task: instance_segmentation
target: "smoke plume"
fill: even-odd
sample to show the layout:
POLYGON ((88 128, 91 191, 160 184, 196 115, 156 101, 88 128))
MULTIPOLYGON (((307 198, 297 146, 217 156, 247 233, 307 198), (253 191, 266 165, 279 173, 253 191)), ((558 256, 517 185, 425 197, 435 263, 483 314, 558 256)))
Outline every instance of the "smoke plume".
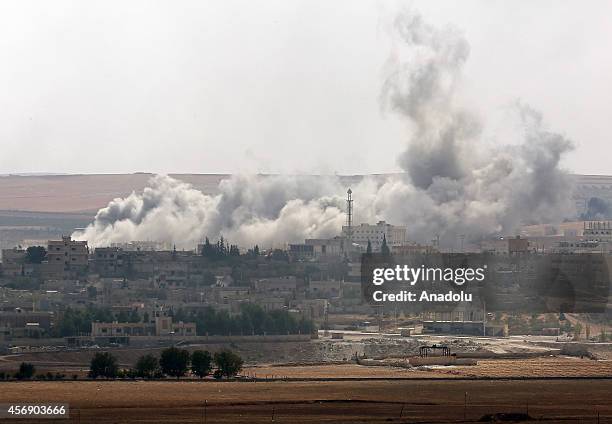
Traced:
MULTIPOLYGON (((545 129, 540 113, 517 101, 513 108, 521 129, 519 136, 508 144, 483 141, 484 121, 462 104, 457 88, 461 83, 462 70, 469 56, 469 45, 461 33, 451 28, 438 29, 426 23, 419 14, 406 11, 397 16, 392 25, 394 47, 384 69, 385 77, 381 92, 381 105, 406 119, 411 128, 406 150, 399 155, 398 161, 405 173, 385 178, 365 177, 353 190, 355 198, 355 217, 361 222, 386 221, 407 226, 409 239, 416 242, 425 242, 437 235, 450 242, 461 233, 471 239, 514 232, 520 224, 557 221, 571 213, 571 188, 568 176, 559 166, 562 156, 572 148, 572 143, 561 135, 545 129)), ((346 189, 336 177, 254 176, 240 175, 221 181, 218 195, 206 195, 187 184, 168 177, 156 176, 142 193, 134 193, 123 199, 116 199, 99 211, 93 223, 73 237, 88 240, 93 246, 106 245, 112 242, 153 239, 171 242, 181 246, 192 246, 205 236, 214 237, 221 235, 242 246, 257 244, 267 246, 337 235, 344 221, 344 195, 346 189)))
POLYGON ((220 183, 218 195, 206 195, 189 184, 167 176, 155 176, 150 181, 150 186, 144 189, 143 193, 132 193, 129 197, 112 200, 108 206, 98 211, 94 221, 82 232, 73 235, 77 238, 87 240, 94 246, 102 246, 117 242, 137 240, 153 240, 166 241, 185 247, 192 247, 206 236, 215 237, 222 235, 232 242, 237 242, 244 246, 279 246, 284 243, 302 241, 306 237, 313 238, 326 236, 336 233, 342 224, 344 217, 341 199, 332 195, 340 189, 335 179, 295 176, 288 177, 274 176, 263 177, 236 175, 220 183))

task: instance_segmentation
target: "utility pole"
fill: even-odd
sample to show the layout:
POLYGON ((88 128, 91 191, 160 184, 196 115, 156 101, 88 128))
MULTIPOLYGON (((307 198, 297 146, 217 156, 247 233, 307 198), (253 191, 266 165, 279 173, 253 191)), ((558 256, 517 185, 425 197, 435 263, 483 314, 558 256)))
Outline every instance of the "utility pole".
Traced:
POLYGON ((486 336, 486 319, 487 315, 486 310, 486 302, 487 301, 483 300, 483 336, 487 337, 486 336))
POLYGON ((346 202, 347 212, 346 231, 345 236, 346 234, 346 250, 349 254, 349 259, 351 254, 352 248, 353 238, 352 240, 353 232, 353 207, 352 190, 349 188, 347 191, 347 197, 346 202))

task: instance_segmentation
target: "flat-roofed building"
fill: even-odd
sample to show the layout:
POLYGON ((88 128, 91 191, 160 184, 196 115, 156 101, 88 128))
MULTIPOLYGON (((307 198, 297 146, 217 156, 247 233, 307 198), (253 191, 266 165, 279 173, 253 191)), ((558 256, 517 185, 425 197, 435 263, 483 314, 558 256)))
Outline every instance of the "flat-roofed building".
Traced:
POLYGON ((389 224, 384 221, 380 221, 374 225, 363 223, 357 226, 343 226, 342 228, 343 236, 346 238, 350 237, 352 243, 360 246, 365 252, 369 240, 374 252, 380 251, 383 241, 386 240, 386 244, 391 248, 402 246, 407 244, 406 227, 389 224))
POLYGON ((19 248, 14 248, 10 249, 2 249, 2 275, 5 277, 12 277, 24 275, 24 268, 26 261, 26 250, 19 248))
POLYGON ((43 269, 43 278, 48 279, 56 278, 59 279, 71 278, 83 272, 87 269, 89 252, 88 250, 87 241, 82 241, 72 240, 70 236, 63 236, 61 240, 49 240, 47 250, 47 260, 43 269))

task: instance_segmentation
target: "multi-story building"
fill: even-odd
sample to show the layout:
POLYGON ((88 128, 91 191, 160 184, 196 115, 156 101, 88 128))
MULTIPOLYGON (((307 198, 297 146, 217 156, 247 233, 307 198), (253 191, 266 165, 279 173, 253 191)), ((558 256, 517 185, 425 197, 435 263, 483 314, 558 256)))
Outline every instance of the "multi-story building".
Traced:
POLYGON ((583 239, 589 241, 608 242, 612 242, 612 221, 587 221, 589 222, 584 222, 583 239))
POLYGON ((20 276, 24 274, 24 268, 26 260, 26 250, 18 248, 14 248, 12 249, 2 249, 2 275, 5 277, 11 277, 20 276))
POLYGON ((380 251, 383 241, 386 240, 386 244, 391 248, 405 245, 407 241, 405 226, 398 226, 389 224, 384 221, 380 221, 374 225, 363 223, 358 226, 342 226, 343 236, 348 239, 350 237, 351 242, 360 246, 362 250, 366 250, 369 241, 374 252, 380 251))
POLYGON ((93 271, 103 277, 120 277, 125 275, 127 268, 126 259, 126 255, 122 249, 118 247, 105 247, 101 248, 96 248, 93 255, 92 262, 92 271, 93 271))
POLYGON ((70 236, 63 236, 61 240, 49 240, 47 251, 47 262, 43 270, 45 278, 69 279, 80 273, 84 272, 87 268, 89 251, 86 241, 80 241, 72 240, 70 236))

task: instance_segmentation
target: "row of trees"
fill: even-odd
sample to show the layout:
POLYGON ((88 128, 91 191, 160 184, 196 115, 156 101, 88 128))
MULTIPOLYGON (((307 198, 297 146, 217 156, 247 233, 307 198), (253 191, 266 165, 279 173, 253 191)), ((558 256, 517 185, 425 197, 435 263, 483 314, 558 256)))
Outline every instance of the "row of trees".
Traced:
POLYGON ((202 256, 203 256, 211 260, 217 260, 224 259, 230 257, 236 257, 240 256, 238 245, 228 244, 222 236, 216 243, 212 244, 207 236, 205 242, 202 249, 202 256))
POLYGON ((261 306, 249 303, 241 305, 241 313, 233 317, 225 310, 217 311, 211 307, 199 311, 187 313, 180 308, 174 315, 175 321, 195 322, 198 335, 220 335, 283 334, 311 334, 315 328, 312 321, 302 318, 298 320, 286 310, 275 310, 267 312, 261 306))
POLYGON ((83 333, 87 333, 91 332, 91 325, 92 321, 111 322, 115 320, 109 308, 99 308, 91 306, 84 309, 79 309, 67 308, 62 315, 58 323, 56 330, 56 335, 60 337, 73 336, 83 333))
MULTIPOLYGON (((217 242, 213 243, 206 237, 201 253, 205 258, 216 261, 223 260, 230 260, 241 257, 241 256, 246 259, 252 259, 257 257, 261 254, 259 246, 257 245, 247 251, 244 255, 241 255, 238 246, 233 244, 230 244, 221 236, 217 242)), ((277 261, 288 262, 289 258, 286 252, 281 249, 275 249, 267 253, 267 259, 277 261)))
POLYGON ((120 369, 116 358, 108 352, 96 353, 91 361, 89 375, 93 379, 100 377, 109 378, 125 377, 134 378, 138 377, 147 379, 169 377, 179 378, 186 375, 190 371, 193 375, 203 378, 212 374, 214 378, 229 378, 234 377, 242 370, 243 362, 241 357, 229 350, 223 350, 212 355, 209 351, 197 350, 190 354, 187 350, 171 347, 162 351, 159 359, 153 355, 149 354, 139 357, 133 369, 124 370, 120 369), (217 367, 213 373, 213 365, 217 367))
MULTIPOLYGON (((175 312, 173 317, 175 321, 195 322, 198 335, 217 335, 286 334, 309 334, 315 330, 312 321, 304 319, 298 320, 283 309, 267 312, 257 305, 253 304, 243 304, 239 315, 233 317, 226 311, 217 311, 211 307, 207 308, 202 311, 187 313, 181 309, 175 312)), ((145 313, 142 318, 136 310, 129 312, 123 311, 115 318, 109 309, 90 306, 84 309, 75 309, 69 308, 63 313, 55 330, 56 336, 61 337, 73 336, 91 332, 91 322, 99 321, 104 322, 140 322, 143 318, 146 322, 149 316, 145 313)))
MULTIPOLYGON (((141 317, 135 309, 130 312, 121 311, 115 319, 110 309, 102 307, 89 306, 84 309, 79 309, 67 308, 62 315, 55 330, 56 336, 60 337, 73 336, 84 333, 89 333, 91 330, 91 323, 96 321, 103 322, 109 322, 116 321, 124 323, 130 322, 133 323, 141 322, 141 317)), ((149 319, 145 315, 145 320, 149 319)))

